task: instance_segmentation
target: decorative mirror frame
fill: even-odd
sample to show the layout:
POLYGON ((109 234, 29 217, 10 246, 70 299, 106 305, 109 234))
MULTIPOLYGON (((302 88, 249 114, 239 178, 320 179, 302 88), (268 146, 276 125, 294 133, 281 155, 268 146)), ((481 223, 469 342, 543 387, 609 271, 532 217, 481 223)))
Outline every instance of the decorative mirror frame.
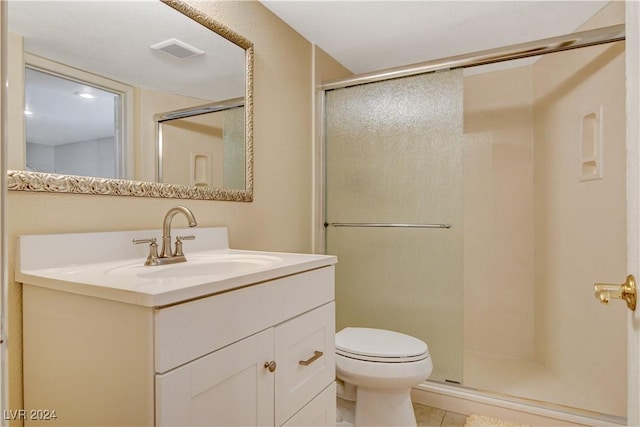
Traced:
POLYGON ((8 170, 7 190, 20 191, 87 194, 189 199, 251 202, 253 198, 253 68, 254 47, 252 42, 180 0, 159 0, 209 29, 244 49, 246 53, 245 138, 246 152, 245 175, 245 190, 234 190, 219 188, 209 188, 151 182, 66 175, 13 170, 8 170))

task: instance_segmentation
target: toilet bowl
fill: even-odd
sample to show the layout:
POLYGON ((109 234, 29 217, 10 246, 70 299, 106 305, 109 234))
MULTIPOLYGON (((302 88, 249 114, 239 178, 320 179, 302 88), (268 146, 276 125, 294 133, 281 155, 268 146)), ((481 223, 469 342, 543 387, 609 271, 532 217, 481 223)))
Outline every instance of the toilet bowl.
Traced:
POLYGON ((411 388, 427 379, 432 372, 433 366, 426 343, 414 337, 396 332, 378 329, 349 327, 342 330, 336 334, 336 372, 338 387, 338 412, 340 425, 369 426, 417 426, 410 396, 411 388))

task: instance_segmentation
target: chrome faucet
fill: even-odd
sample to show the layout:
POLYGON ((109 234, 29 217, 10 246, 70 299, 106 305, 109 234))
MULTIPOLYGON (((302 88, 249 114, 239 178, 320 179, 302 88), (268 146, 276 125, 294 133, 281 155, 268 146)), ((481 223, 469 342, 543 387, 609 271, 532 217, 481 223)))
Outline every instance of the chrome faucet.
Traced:
POLYGON ((196 237, 192 235, 188 236, 176 236, 175 250, 172 250, 171 237, 171 226, 174 216, 179 213, 184 214, 187 218, 189 227, 195 227, 197 223, 193 214, 189 209, 183 206, 177 206, 169 210, 166 214, 163 221, 162 249, 158 256, 158 246, 156 242, 156 238, 144 239, 134 239, 133 243, 137 244, 144 243, 149 243, 149 254, 145 263, 146 266, 162 265, 182 262, 186 262, 182 247, 184 240, 192 240, 196 237))

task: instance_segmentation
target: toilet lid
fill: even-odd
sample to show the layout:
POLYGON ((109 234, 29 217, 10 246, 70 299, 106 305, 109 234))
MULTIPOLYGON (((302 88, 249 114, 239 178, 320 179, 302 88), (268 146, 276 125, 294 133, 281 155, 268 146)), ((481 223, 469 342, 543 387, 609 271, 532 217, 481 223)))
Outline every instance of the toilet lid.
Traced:
POLYGON ((350 327, 342 330, 336 334, 336 353, 349 357, 362 360, 378 361, 385 362, 405 362, 421 360, 428 357, 428 347, 426 343, 414 337, 404 334, 392 331, 368 328, 358 328, 350 327))

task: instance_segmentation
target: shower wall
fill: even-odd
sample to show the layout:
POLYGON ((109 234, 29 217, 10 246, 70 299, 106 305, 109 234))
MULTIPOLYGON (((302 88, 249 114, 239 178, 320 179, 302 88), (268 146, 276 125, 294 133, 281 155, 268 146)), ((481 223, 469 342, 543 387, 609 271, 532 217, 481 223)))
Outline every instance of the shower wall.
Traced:
POLYGON ((533 300, 533 162, 532 83, 530 67, 522 67, 504 71, 464 76, 464 132, 465 136, 464 155, 464 302, 465 324, 464 345, 465 351, 495 354, 510 357, 532 359, 534 354, 533 341, 534 323, 533 300))
MULTIPOLYGON (((571 395, 564 403, 552 398, 558 390, 544 390, 546 400, 578 406, 585 409, 623 416, 626 412, 626 307, 618 300, 606 308, 593 297, 593 282, 622 283, 626 275, 625 110, 624 42, 547 55, 532 65, 464 77, 464 182, 465 226, 464 249, 465 352, 477 352, 534 362, 569 390, 571 395), (599 141, 601 153, 599 158, 593 148, 599 141)), ((613 2, 579 29, 590 29, 624 22, 624 3, 613 2)), ((525 378, 514 378, 513 383, 525 383, 525 378)))
MULTIPOLYGON (((626 414, 626 307, 617 300, 608 307, 600 305, 593 297, 593 282, 622 283, 626 276, 626 199, 624 42, 546 56, 534 64, 535 182, 535 290, 536 324, 535 337, 536 359, 555 375, 573 386, 585 399, 595 403, 591 409, 621 415, 626 414), (583 179, 598 176, 590 159, 595 159, 596 168, 600 168, 602 178, 590 180, 583 179)), ((624 5, 620 2, 611 4, 589 23, 590 27, 624 23, 624 5)))

